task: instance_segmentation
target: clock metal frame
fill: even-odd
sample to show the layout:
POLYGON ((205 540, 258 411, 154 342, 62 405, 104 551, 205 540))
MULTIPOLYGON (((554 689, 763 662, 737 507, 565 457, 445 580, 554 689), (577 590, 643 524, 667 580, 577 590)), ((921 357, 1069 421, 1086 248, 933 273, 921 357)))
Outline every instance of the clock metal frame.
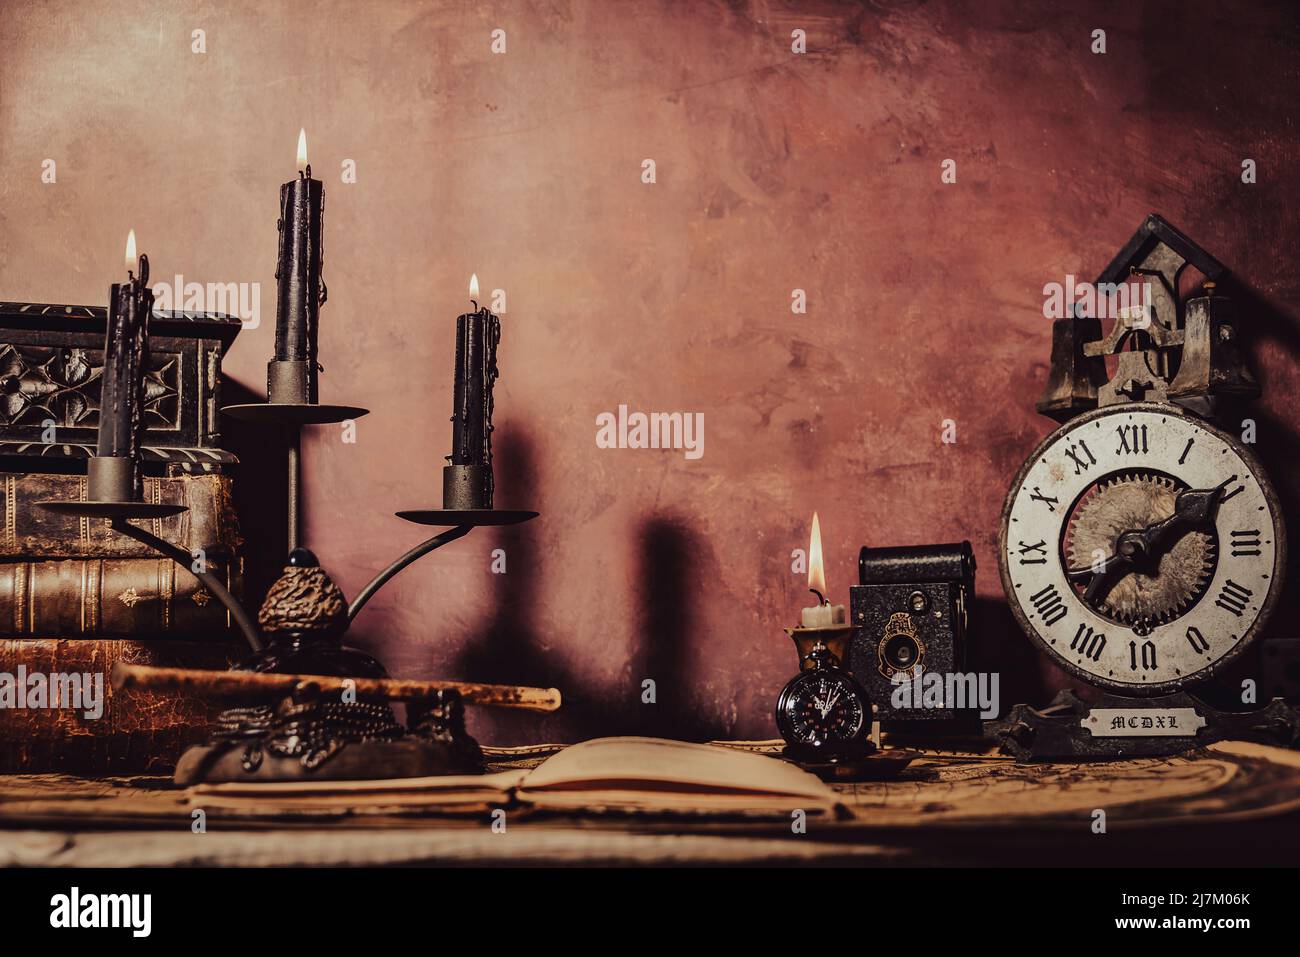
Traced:
MULTIPOLYGON (((1104 406, 1069 419, 1053 430, 1037 445, 1018 470, 1009 489, 1001 514, 997 547, 1000 578, 1013 616, 1025 635, 1057 665, 1073 677, 1104 690, 1143 698, 1166 694, 1198 685, 1210 680, 1232 664, 1254 643, 1269 620, 1284 585, 1287 553, 1286 519, 1268 474, 1251 451, 1236 439, 1211 423, 1181 407, 1167 402, 1136 401, 1104 406), (1012 577, 1008 545, 1013 507, 1030 473, 1041 461, 1045 452, 1065 434, 1098 419, 1114 417, 1119 423, 1125 413, 1149 412, 1189 421, 1231 448, 1251 472, 1269 510, 1273 533, 1275 558, 1267 592, 1252 623, 1228 651, 1204 668, 1183 676, 1149 684, 1118 682, 1088 671, 1058 652, 1030 621, 1021 606, 1012 577)), ((1134 465, 1134 469, 1168 472, 1167 465, 1134 465)), ((1053 542, 1053 561, 1060 562, 1061 541, 1053 542)), ((1201 596, 1189 612, 1208 599, 1209 592, 1201 596)), ((1099 479, 1113 473, 1099 473, 1099 479)))

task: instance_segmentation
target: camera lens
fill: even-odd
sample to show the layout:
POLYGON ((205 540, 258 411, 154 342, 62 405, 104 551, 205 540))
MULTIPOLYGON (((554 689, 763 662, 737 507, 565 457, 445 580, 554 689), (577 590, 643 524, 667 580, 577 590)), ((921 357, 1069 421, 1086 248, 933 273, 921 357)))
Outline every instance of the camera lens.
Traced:
POLYGON ((895 635, 886 642, 883 651, 883 657, 887 664, 894 669, 903 671, 910 670, 918 661, 920 654, 920 648, 915 638, 908 635, 895 635))

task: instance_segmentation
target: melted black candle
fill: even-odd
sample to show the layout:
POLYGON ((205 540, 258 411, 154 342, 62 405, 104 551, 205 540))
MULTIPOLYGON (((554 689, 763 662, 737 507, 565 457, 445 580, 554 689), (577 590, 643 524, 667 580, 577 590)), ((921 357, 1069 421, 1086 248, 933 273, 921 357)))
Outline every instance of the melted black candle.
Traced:
POLYGON ((140 276, 131 278, 127 283, 111 285, 108 321, 101 385, 101 403, 97 450, 98 456, 127 456, 138 459, 144 431, 145 376, 149 362, 148 331, 154 301, 152 291, 147 287, 148 275, 147 258, 142 256, 139 262, 140 276))
POLYGON ((491 441, 493 400, 492 389, 497 376, 496 353, 500 337, 500 321, 489 309, 481 308, 476 312, 459 316, 457 320, 456 362, 454 385, 453 444, 450 460, 453 465, 487 466, 491 464, 491 441))
POLYGON ((311 178, 309 165, 298 177, 282 185, 280 193, 279 252, 277 272, 277 316, 275 354, 277 360, 306 361, 310 365, 309 380, 314 383, 317 351, 317 326, 319 306, 324 300, 321 281, 322 245, 323 183, 311 178))

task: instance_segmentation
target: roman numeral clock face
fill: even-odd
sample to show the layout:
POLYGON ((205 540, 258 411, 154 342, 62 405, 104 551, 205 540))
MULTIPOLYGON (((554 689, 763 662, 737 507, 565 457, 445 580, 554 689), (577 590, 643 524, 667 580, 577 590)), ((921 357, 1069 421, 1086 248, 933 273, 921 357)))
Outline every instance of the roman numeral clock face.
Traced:
POLYGON ((999 544, 1000 571, 1011 608, 1022 628, 1069 672, 1091 683, 1125 694, 1168 693, 1211 676, 1244 650, 1266 618, 1280 587, 1285 557, 1285 530, 1272 486, 1252 455, 1229 435, 1169 404, 1142 402, 1104 408, 1073 419, 1049 436, 1024 465, 1012 486, 1004 511, 999 544))

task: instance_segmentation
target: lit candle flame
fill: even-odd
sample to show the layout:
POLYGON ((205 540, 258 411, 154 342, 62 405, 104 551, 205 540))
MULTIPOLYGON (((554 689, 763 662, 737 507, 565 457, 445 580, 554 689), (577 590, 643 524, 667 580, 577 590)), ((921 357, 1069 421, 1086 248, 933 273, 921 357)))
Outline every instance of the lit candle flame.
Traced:
POLYGON ((471 277, 469 287, 470 298, 473 300, 477 300, 479 296, 479 283, 475 272, 471 277))
POLYGON ((808 557, 808 587, 824 597, 826 590, 821 535, 818 514, 814 512, 808 557))
POLYGON ((297 150, 297 167, 299 172, 305 173, 308 164, 307 155, 307 145, 306 141, 305 128, 301 128, 299 134, 297 150))
POLYGON ((128 273, 134 273, 137 263, 137 248, 136 237, 133 229, 130 229, 125 248, 125 262, 128 273))

